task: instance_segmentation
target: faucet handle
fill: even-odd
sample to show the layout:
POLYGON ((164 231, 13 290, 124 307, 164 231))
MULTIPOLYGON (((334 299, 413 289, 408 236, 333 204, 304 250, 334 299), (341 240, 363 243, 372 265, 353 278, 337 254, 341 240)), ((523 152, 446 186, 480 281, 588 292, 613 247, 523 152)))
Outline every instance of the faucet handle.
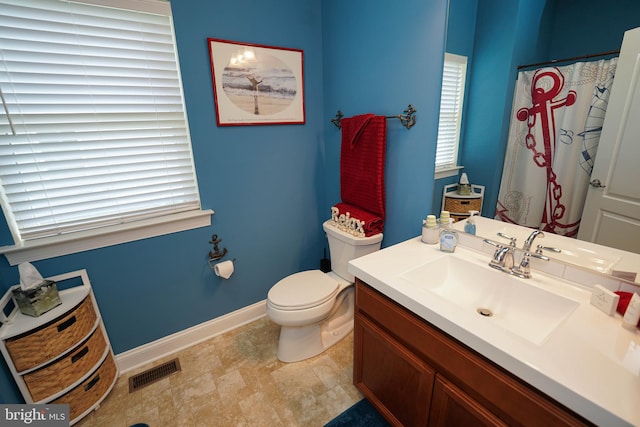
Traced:
POLYGON ((483 242, 499 248, 500 248, 503 246, 498 243, 489 239, 483 239, 483 242))
POLYGON ((545 250, 556 253, 560 253, 563 252, 559 249, 551 247, 547 247, 542 245, 537 245, 537 248, 535 252, 537 254, 542 254, 543 252, 543 250, 545 250))
POLYGON ((512 274, 518 277, 526 279, 531 278, 530 258, 534 258, 546 261, 548 261, 551 259, 541 254, 533 253, 528 251, 524 251, 519 266, 512 268, 512 274))
POLYGON ((488 239, 484 238, 486 239, 483 239, 483 242, 493 246, 497 248, 496 251, 497 251, 504 248, 506 246, 502 244, 492 240, 488 239))
POLYGON ((523 253, 523 258, 527 257, 528 258, 534 258, 539 259, 545 261, 550 261, 550 258, 544 255, 542 255, 541 251, 540 253, 536 251, 535 253, 534 253, 526 251, 524 252, 523 253))
POLYGON ((517 238, 513 237, 501 232, 497 232, 497 235, 500 237, 510 240, 509 246, 515 247, 516 245, 517 238))

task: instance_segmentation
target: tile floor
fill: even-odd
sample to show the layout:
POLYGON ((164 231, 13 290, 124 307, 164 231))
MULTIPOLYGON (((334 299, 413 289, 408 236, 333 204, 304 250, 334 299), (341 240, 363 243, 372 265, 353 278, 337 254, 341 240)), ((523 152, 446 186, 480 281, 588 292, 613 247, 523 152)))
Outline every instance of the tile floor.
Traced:
POLYGON ((137 423, 146 423, 151 427, 158 427, 295 426, 313 427, 322 426, 363 397, 352 382, 353 333, 324 353, 308 360, 287 364, 279 361, 276 356, 279 327, 265 317, 249 324, 206 341, 120 377, 114 388, 98 410, 91 413, 75 425, 79 427, 127 427, 137 423), (128 392, 128 377, 175 358, 179 358, 181 371, 132 393, 128 392))

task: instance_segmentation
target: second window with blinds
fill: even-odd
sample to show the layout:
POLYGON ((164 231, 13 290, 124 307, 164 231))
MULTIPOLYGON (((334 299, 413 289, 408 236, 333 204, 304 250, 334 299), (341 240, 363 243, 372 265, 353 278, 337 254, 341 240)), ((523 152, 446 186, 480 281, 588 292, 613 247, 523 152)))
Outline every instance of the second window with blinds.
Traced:
POLYGON ((467 63, 467 57, 453 54, 445 53, 443 72, 440 111, 435 166, 436 179, 457 174, 461 166, 458 165, 458 152, 461 130, 467 63))

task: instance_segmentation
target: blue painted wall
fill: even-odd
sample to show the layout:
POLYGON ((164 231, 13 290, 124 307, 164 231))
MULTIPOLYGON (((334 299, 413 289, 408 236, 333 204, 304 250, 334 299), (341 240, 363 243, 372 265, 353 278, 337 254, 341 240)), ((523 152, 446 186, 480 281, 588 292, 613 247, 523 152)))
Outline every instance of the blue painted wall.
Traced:
POLYGON ((605 3, 593 0, 563 0, 557 2, 552 32, 552 38, 554 42, 549 48, 549 58, 564 58, 614 50, 619 50, 622 43, 623 36, 625 31, 640 26, 640 3, 636 0, 613 0, 605 3), (555 41, 562 41, 562 43, 555 43, 555 41))
MULTIPOLYGON (((347 117, 367 113, 383 115, 398 115, 412 103, 416 109, 416 125, 409 130, 403 127, 398 120, 387 120, 386 193, 387 209, 383 245, 387 246, 418 235, 422 219, 432 207, 434 162, 444 45, 444 31, 447 0, 428 1, 411 0, 398 7, 383 1, 359 0, 350 1, 330 0, 323 2, 323 43, 325 114, 327 118, 333 117, 340 109, 347 117)), ((339 167, 340 133, 332 124, 326 123, 325 132, 327 166, 326 175, 326 194, 322 204, 327 207, 339 201, 339 167)))
MULTIPOLYGON (((386 246, 419 234, 420 219, 430 207, 443 47, 446 0, 431 1, 409 0, 400 9, 382 1, 292 0, 247 0, 240 10, 234 2, 203 2, 196 0, 175 0, 172 5, 194 156, 203 208, 215 209, 212 226, 33 263, 44 276, 87 268, 115 353, 120 353, 265 299, 269 289, 278 279, 301 270, 317 268, 326 243, 320 223, 329 216, 330 206, 339 200, 339 155, 340 133, 329 121, 340 108, 348 115, 365 113, 398 114, 411 102, 418 108, 417 125, 409 131, 394 121, 388 128, 386 246), (304 49, 306 125, 217 127, 206 37, 304 49), (216 277, 206 264, 211 234, 217 233, 236 261, 236 273, 226 282, 216 277)), ((0 402, 10 403, 22 401, 4 362, 0 362, 0 402)), ((3 292, 19 280, 17 267, 10 267, 4 257, 0 257, 0 288, 3 292)), ((13 244, 4 219, 0 223, 0 246, 13 244)))
MULTIPOLYGON (((476 32, 476 22, 477 16, 478 0, 450 0, 448 12, 446 36, 446 52, 467 57, 467 61, 468 73, 465 88, 465 99, 469 100, 471 88, 471 73, 473 61, 473 56, 476 32)), ((459 173, 454 176, 438 179, 434 181, 434 187, 431 213, 438 215, 441 208, 443 191, 445 185, 456 183, 459 181, 459 173)), ((466 101, 463 106, 463 120, 461 124, 461 129, 459 147, 459 158, 461 159, 465 144, 465 128, 466 122, 464 119, 468 114, 470 102, 466 101)))

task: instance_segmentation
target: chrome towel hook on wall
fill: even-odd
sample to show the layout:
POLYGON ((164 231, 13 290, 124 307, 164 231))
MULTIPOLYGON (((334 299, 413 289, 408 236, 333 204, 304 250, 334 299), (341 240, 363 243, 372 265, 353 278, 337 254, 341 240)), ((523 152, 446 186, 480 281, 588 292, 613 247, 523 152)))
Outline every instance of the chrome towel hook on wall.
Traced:
MULTIPOLYGON (((407 109, 402 112, 405 114, 401 114, 393 116, 384 116, 388 119, 392 118, 396 118, 400 120, 401 124, 409 130, 416 122, 415 114, 416 110, 413 105, 409 104, 407 109)), ((341 129, 341 122, 344 115, 339 109, 336 115, 331 121, 338 129, 341 129)))

